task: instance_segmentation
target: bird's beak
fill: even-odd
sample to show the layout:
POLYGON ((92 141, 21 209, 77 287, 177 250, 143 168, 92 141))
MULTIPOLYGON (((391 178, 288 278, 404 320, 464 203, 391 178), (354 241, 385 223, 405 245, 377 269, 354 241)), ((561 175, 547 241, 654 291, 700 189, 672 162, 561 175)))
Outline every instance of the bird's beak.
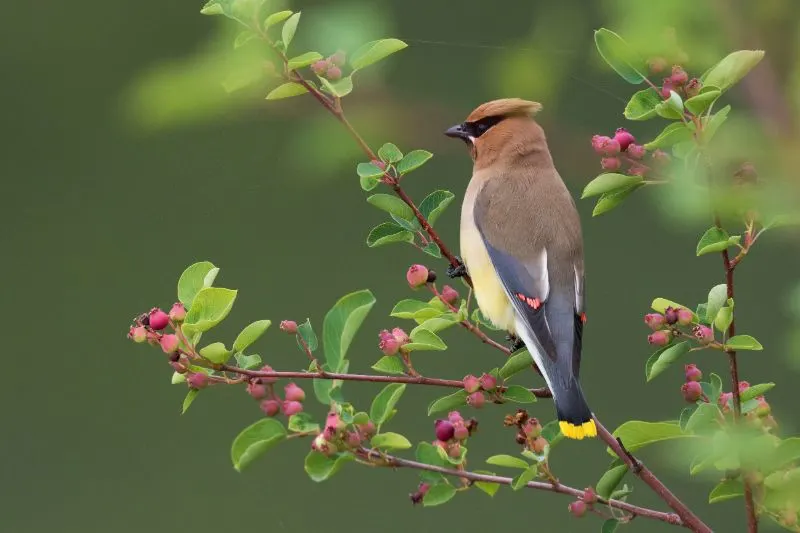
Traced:
POLYGON ((459 138, 465 141, 470 141, 469 136, 467 132, 463 129, 461 123, 446 130, 444 133, 447 137, 459 138))

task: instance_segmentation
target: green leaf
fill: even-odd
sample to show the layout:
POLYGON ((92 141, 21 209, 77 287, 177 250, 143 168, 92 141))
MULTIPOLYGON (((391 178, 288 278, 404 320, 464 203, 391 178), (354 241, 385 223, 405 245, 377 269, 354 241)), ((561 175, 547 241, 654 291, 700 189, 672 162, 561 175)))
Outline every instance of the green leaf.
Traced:
POLYGON ((663 314, 665 313, 667 307, 680 308, 688 308, 688 307, 670 300, 663 298, 655 298, 651 304, 651 308, 656 311, 663 314))
MULTIPOLYGON (((417 461, 425 464, 442 467, 449 467, 448 461, 441 455, 439 448, 427 442, 420 442, 417 446, 415 454, 417 461)), ((421 471, 420 473, 424 480, 431 483, 444 482, 444 477, 441 473, 426 471, 421 471)))
POLYGON ((456 494, 457 490, 447 483, 440 483, 430 487, 423 497, 423 505, 426 507, 431 507, 441 505, 452 499, 456 494))
POLYGON ((774 216, 771 221, 764 226, 764 229, 769 229, 790 226, 795 226, 800 225, 800 213, 791 213, 787 214, 783 214, 774 216))
POLYGON ((453 313, 447 313, 439 317, 430 318, 425 320, 420 325, 422 328, 435 333, 448 328, 460 322, 457 315, 453 313))
POLYGON ((446 350, 447 346, 435 333, 420 327, 416 327, 410 334, 410 342, 404 346, 404 349, 410 352, 415 351, 439 351, 446 350))
POLYGON ((379 148, 378 153, 379 158, 386 163, 396 163, 402 160, 404 154, 399 150, 397 146, 391 143, 386 143, 379 148))
POLYGON ((171 384, 175 385, 176 384, 184 383, 186 382, 186 378, 185 374, 182 374, 177 372, 173 372, 171 379, 171 384))
POLYGON ((484 327, 493 331, 499 331, 499 329, 481 312, 479 308, 476 308, 473 312, 471 316, 471 320, 476 323, 484 327))
POLYGON ((335 372, 339 370, 353 338, 376 301, 372 293, 368 290, 360 290, 346 295, 339 299, 326 315, 323 324, 323 336, 326 361, 335 372))
POLYGON ((221 364, 225 363, 230 357, 232 353, 231 351, 227 349, 223 342, 215 342, 200 349, 200 355, 212 363, 221 364))
POLYGON ((296 32, 299 21, 302 12, 298 12, 293 14, 287 19, 282 28, 281 37, 284 46, 287 50, 296 32))
POLYGON ((251 345, 260 337, 264 334, 271 324, 271 320, 260 320, 252 323, 245 327, 239 334, 234 342, 233 347, 234 351, 241 352, 251 345))
POLYGON ((375 448, 384 449, 388 450, 393 449, 399 450, 412 448, 411 442, 405 437, 397 433, 388 432, 386 433, 380 433, 371 438, 371 445, 375 448))
POLYGON ((190 334, 209 330, 218 324, 227 316, 231 309, 237 295, 237 291, 228 289, 211 287, 207 287, 202 289, 197 293, 187 314, 182 329, 190 334))
POLYGON ((250 30, 245 30, 238 34, 234 42, 234 49, 237 49, 243 46, 251 40, 257 37, 257 34, 256 34, 250 30))
POLYGON ((684 341, 668 347, 659 354, 652 364, 648 360, 648 365, 646 372, 647 381, 650 381, 669 367, 673 363, 679 359, 688 352, 691 347, 689 341, 684 341))
POLYGON ((686 427, 689 420, 692 415, 697 410, 697 405, 692 405, 692 406, 684 408, 681 412, 679 419, 679 425, 682 431, 686 431, 686 427))
POLYGON ((709 291, 706 312, 706 318, 710 324, 712 323, 720 309, 724 306, 727 300, 727 286, 724 284, 720 284, 715 286, 709 291))
POLYGON ((352 76, 347 76, 335 81, 328 80, 327 78, 319 78, 322 87, 335 96, 340 98, 345 96, 352 92, 353 88, 352 76))
POLYGON ((701 403, 690 417, 686 424, 685 432, 690 433, 694 433, 707 428, 718 425, 719 421, 722 417, 722 413, 715 403, 701 403))
POLYGON ((425 253, 437 259, 442 257, 441 252, 435 242, 430 242, 421 250, 425 253))
POLYGON ((687 141, 692 139, 692 132, 683 122, 673 122, 666 126, 658 136, 652 141, 643 146, 648 150, 652 150, 658 148, 664 148, 672 146, 681 142, 687 141))
POLYGON ((707 303, 700 303, 697 307, 695 315, 698 321, 707 324, 709 323, 706 319, 707 313, 707 303))
POLYGON ((231 450, 231 456, 234 468, 240 472, 251 463, 271 448, 286 438, 287 432, 283 425, 275 419, 265 418, 247 427, 234 439, 231 450))
POLYGON ((432 309, 429 303, 411 299, 406 299, 397 303, 390 313, 390 316, 397 318, 409 319, 413 319, 416 313, 423 310, 432 309))
POLYGON ((704 84, 717 87, 721 90, 724 91, 737 83, 753 68, 759 63, 764 56, 764 51, 760 50, 741 50, 732 53, 724 58, 701 77, 704 84))
POLYGON ((514 456, 503 454, 492 456, 486 459, 486 463, 492 465, 513 468, 526 469, 530 467, 530 464, 526 461, 520 458, 514 456))
POLYGON ((408 220, 402 218, 394 214, 390 214, 393 221, 405 229, 414 233, 421 230, 421 226, 415 218, 408 220))
POLYGON ((354 71, 362 69, 381 60, 394 53, 407 47, 406 43, 398 39, 391 38, 389 39, 383 39, 369 42, 363 45, 352 54, 350 60, 350 64, 354 71))
POLYGON ((709 118, 705 127, 703 130, 703 137, 706 142, 711 140, 718 129, 726 120, 732 106, 727 105, 709 118))
POLYGON ((421 213, 432 227, 439 217, 449 205, 455 197, 452 192, 445 190, 436 190, 428 195, 419 205, 419 209, 421 213))
POLYGON ((744 494, 744 488, 741 480, 724 480, 715 487, 714 488, 709 495, 709 503, 717 503, 745 495, 744 494))
POLYGON ((564 439, 564 437, 560 430, 560 428, 558 420, 554 420, 544 425, 542 432, 542 436, 549 442, 549 446, 551 450, 559 442, 564 439))
POLYGON ((753 385, 746 389, 740 393, 740 400, 743 402, 756 398, 763 395, 774 387, 775 383, 769 382, 771 383, 765 383, 753 385))
POLYGON ((714 320, 714 324, 718 330, 722 332, 726 332, 733 320, 733 309, 727 306, 720 308, 714 320))
POLYGON ((404 175, 418 168, 427 162, 431 158, 433 157, 433 154, 424 150, 413 150, 404 156, 402 160, 397 164, 396 169, 400 175, 404 175))
POLYGON ((793 437, 781 441, 768 461, 769 461, 770 470, 778 469, 790 463, 796 462, 800 457, 800 437, 793 437))
POLYGON ((601 533, 614 533, 620 523, 619 521, 613 518, 605 520, 601 526, 601 533))
POLYGON ((629 83, 634 84, 642 83, 647 77, 642 73, 644 70, 644 63, 641 59, 637 58, 634 52, 624 40, 617 34, 604 28, 595 31, 594 36, 596 46, 601 56, 606 62, 613 69, 624 79, 629 83))
POLYGON ((406 388, 405 384, 392 383, 386 386, 373 400, 370 410, 370 418, 378 427, 387 420, 406 388))
POLYGON ((762 344, 753 337, 749 335, 737 335, 730 338, 725 344, 726 350, 754 350, 756 351, 763 350, 762 344))
POLYGON ((405 374, 405 368, 402 361, 397 356, 384 356, 374 364, 371 368, 377 371, 388 374, 401 375, 405 374))
POLYGON ((224 11, 218 0, 209 0, 200 11, 201 14, 206 15, 215 15, 224 14, 224 11))
POLYGON ((344 464, 352 460, 351 454, 340 454, 330 457, 315 451, 311 451, 305 458, 304 468, 310 479, 316 482, 321 482, 326 480, 335 475, 344 464))
POLYGON ((366 242, 369 247, 375 247, 397 242, 408 242, 410 243, 414 241, 414 234, 396 224, 389 222, 384 222, 373 228, 367 237, 366 242))
POLYGON ((605 173, 598 176, 585 186, 581 198, 585 198, 599 195, 610 192, 637 184, 643 181, 642 176, 634 176, 615 173, 605 173))
POLYGON ((262 362, 262 358, 257 354, 247 355, 239 354, 235 354, 235 358, 237 366, 244 369, 253 369, 261 366, 262 362))
POLYGON ((530 466, 524 471, 514 479, 511 485, 512 489, 516 491, 526 487, 528 482, 532 481, 536 476, 538 472, 538 466, 539 465, 535 464, 530 466))
POLYGON ((710 398, 718 398, 722 390, 722 381, 720 377, 715 373, 711 373, 709 379, 710 380, 711 392, 710 398))
MULTIPOLYGON (((679 426, 676 422, 647 422, 634 420, 625 422, 614 431, 613 436, 622 440, 626 449, 632 452, 656 442, 685 437, 679 426)), ((607 447, 608 454, 614 455, 613 451, 607 447)))
POLYGON ((385 171, 372 162, 363 162, 358 164, 356 170, 359 177, 366 178, 380 178, 384 175, 385 171))
POLYGON ((600 478, 595 487, 597 494, 604 499, 609 499, 614 491, 621 482, 628 470, 628 466, 623 464, 611 467, 600 478))
POLYGON ((655 107, 663 101, 657 91, 651 88, 637 91, 631 98, 625 108, 624 115, 627 119, 636 121, 645 120, 656 116, 655 107))
POLYGON ((434 400, 428 407, 428 416, 438 412, 449 411, 461 406, 466 405, 467 395, 466 391, 462 389, 452 394, 434 400))
MULTIPOLYGON (((309 318, 306 321, 298 325, 298 346, 301 352, 305 354, 305 349, 300 341, 301 338, 306 344, 311 352, 314 352, 318 347, 318 339, 316 334, 314 331, 309 318)), ((332 369, 328 369, 331 371, 336 371, 332 369)))
POLYGON ((397 197, 393 195, 385 194, 382 193, 373 195, 367 198, 367 202, 379 209, 395 215, 406 220, 414 220, 415 218, 413 211, 407 204, 397 197))
POLYGON ((311 51, 292 58, 288 60, 287 66, 288 70, 295 70, 306 67, 324 58, 321 54, 317 52, 311 51))
POLYGON ((288 422, 288 428, 290 431, 302 433, 316 432, 320 429, 320 425, 315 422, 311 414, 305 412, 301 412, 291 416, 288 422))
POLYGON ((675 91, 671 89, 670 93, 670 97, 656 108, 656 113, 667 118, 674 118, 678 119, 682 118, 684 109, 683 101, 679 94, 675 91), (659 110, 662 105, 665 109, 659 110))
POLYGON ((686 100, 685 105, 686 109, 696 115, 703 113, 707 109, 718 99, 722 92, 714 86, 707 86, 702 88, 699 94, 686 100))
POLYGON ((288 10, 277 12, 272 14, 267 17, 264 23, 265 30, 274 25, 278 24, 282 22, 291 16, 293 12, 288 10))
POLYGON ((199 393, 199 389, 190 389, 187 394, 182 404, 182 415, 186 412, 194 401, 199 393))
POLYGON ((697 257, 708 253, 716 252, 720 252, 727 249, 730 245, 730 237, 726 231, 713 225, 712 227, 707 230, 700 239, 697 245, 696 251, 697 257))
POLYGON ((204 261, 193 264, 186 268, 179 278, 177 291, 179 299, 184 305, 189 310, 196 296, 201 289, 211 286, 220 268, 218 268, 208 261, 204 261))
POLYGON ((517 385, 510 385, 503 393, 503 399, 513 401, 519 403, 533 403, 537 401, 535 395, 530 391, 524 387, 517 385))
MULTIPOLYGON (((491 497, 499 490, 501 484, 490 482, 480 481, 476 481, 474 484, 476 488, 480 489, 482 491, 487 494, 491 497)), ((493 476, 496 475, 494 472, 481 470, 475 470, 474 473, 478 474, 489 475, 493 476)))
POLYGON ((640 182, 628 186, 602 195, 598 200, 592 212, 592 216, 598 216, 607 212, 617 207, 633 192, 644 184, 640 182))
POLYGON ((532 362, 532 358, 530 354, 527 350, 523 350, 509 357, 499 372, 499 376, 504 380, 508 379, 514 375, 526 369, 531 367, 532 362))
POLYGON ((305 86, 298 83, 292 82, 287 82, 272 90, 266 97, 267 100, 274 100, 287 98, 300 95, 308 92, 305 86))

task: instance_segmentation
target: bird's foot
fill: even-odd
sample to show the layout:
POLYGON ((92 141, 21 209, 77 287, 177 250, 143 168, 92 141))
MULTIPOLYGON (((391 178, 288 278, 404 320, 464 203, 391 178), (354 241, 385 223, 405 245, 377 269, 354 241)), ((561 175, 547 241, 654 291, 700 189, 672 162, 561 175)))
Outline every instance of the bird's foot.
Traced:
POLYGON ((454 278, 463 277, 467 275, 466 267, 461 258, 457 257, 456 256, 457 266, 450 265, 447 270, 447 274, 450 278, 454 278))
POLYGON ((509 347, 512 353, 514 353, 525 347, 524 341, 514 335, 510 334, 505 337, 511 343, 509 347))

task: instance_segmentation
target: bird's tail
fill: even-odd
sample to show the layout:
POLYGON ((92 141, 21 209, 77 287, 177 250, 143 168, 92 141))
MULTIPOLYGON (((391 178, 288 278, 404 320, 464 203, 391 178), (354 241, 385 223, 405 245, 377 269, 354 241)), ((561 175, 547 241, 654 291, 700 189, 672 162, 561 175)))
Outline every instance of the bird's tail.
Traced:
POLYGON ((573 378, 569 386, 557 391, 553 391, 559 425, 562 434, 567 438, 580 440, 584 438, 597 437, 597 429, 590 410, 577 380, 573 378))

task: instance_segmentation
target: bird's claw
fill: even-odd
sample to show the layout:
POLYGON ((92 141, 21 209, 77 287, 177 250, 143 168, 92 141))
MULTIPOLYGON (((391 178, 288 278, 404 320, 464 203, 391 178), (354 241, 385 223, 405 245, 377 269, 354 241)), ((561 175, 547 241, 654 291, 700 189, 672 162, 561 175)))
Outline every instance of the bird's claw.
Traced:
POLYGON ((514 335, 510 334, 506 336, 506 340, 510 341, 510 347, 511 353, 514 353, 525 347, 524 341, 514 335))
POLYGON ((453 266, 453 265, 448 266, 447 271, 448 277, 453 278, 463 277, 467 275, 466 267, 462 260, 458 257, 456 257, 457 265, 453 266))

